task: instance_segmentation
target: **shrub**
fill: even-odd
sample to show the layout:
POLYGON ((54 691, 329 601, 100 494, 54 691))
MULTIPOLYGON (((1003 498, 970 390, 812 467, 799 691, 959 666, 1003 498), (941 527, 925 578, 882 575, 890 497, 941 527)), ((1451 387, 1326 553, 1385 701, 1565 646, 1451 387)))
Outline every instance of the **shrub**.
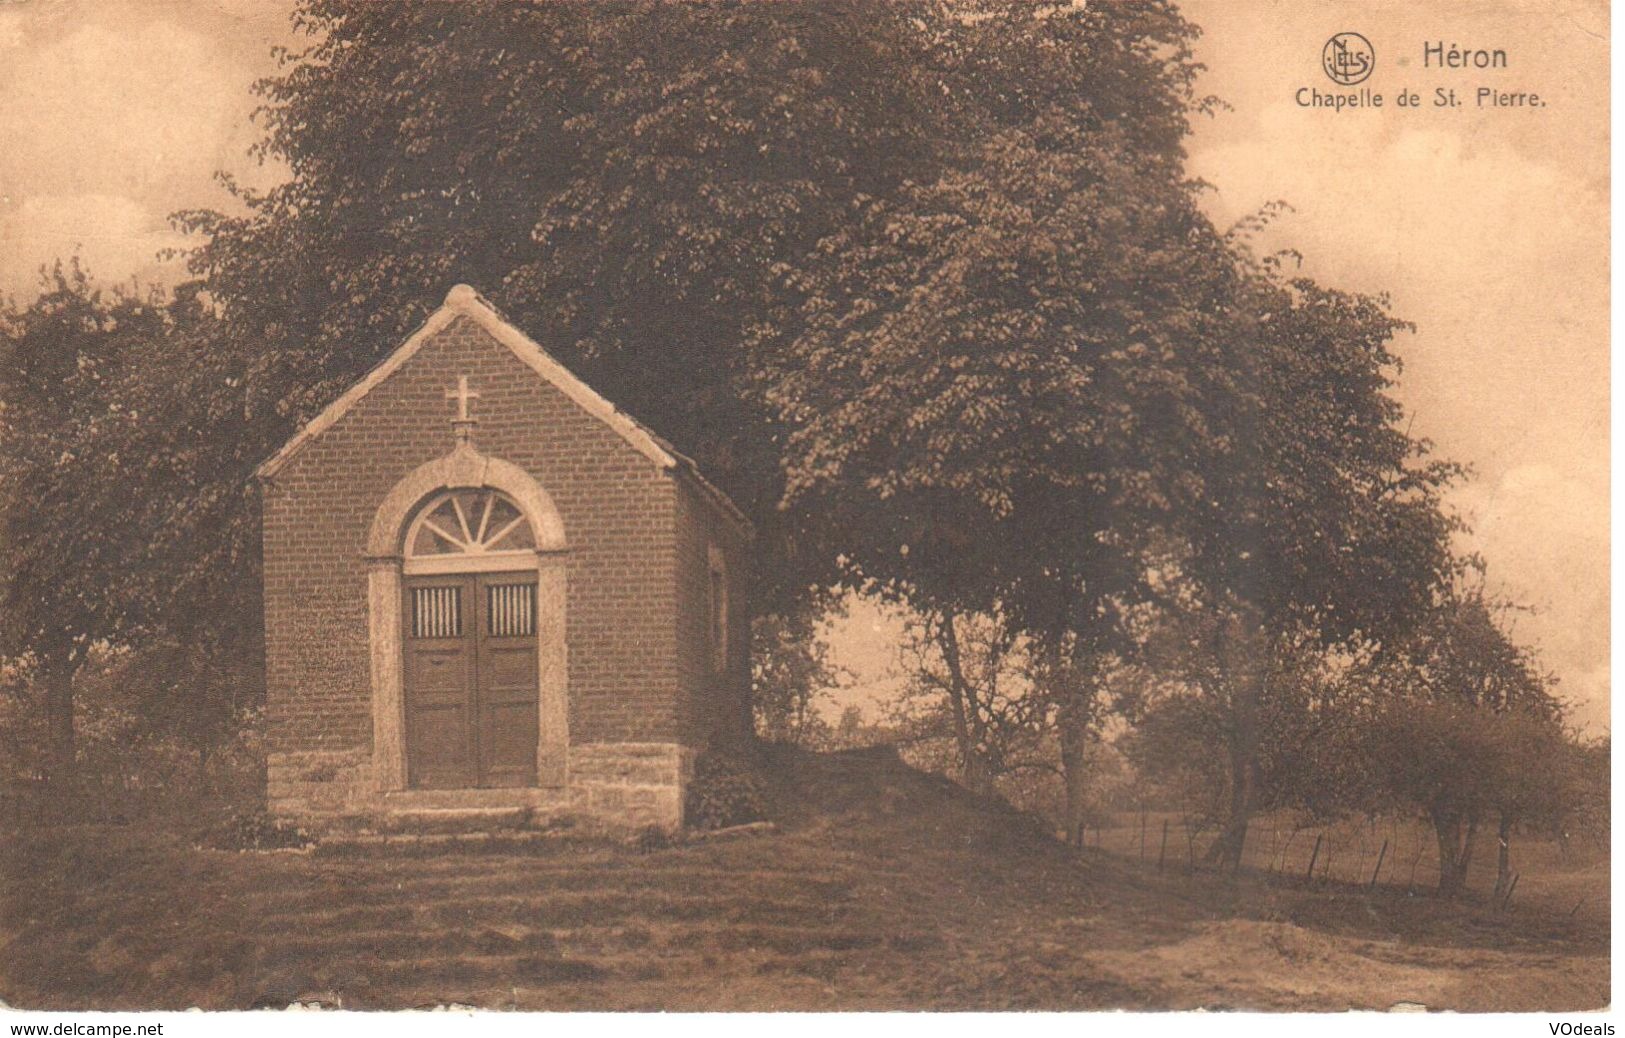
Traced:
POLYGON ((763 820, 767 817, 768 797, 767 784, 755 763, 741 755, 708 750, 698 758, 687 798, 686 813, 689 826, 698 829, 716 829, 763 820))
POLYGON ((242 851, 255 850, 300 849, 314 845, 315 841, 307 832, 289 823, 274 818, 263 810, 232 813, 222 825, 211 834, 209 844, 217 849, 242 851))

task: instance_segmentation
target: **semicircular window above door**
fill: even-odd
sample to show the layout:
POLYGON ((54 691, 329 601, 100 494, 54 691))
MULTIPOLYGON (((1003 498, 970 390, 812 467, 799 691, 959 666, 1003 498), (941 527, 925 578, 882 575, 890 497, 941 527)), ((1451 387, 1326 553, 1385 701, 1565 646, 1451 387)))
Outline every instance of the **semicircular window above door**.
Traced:
POLYGON ((484 488, 446 491, 429 500, 408 527, 405 546, 405 570, 409 573, 483 572, 529 568, 535 557, 535 538, 529 520, 510 497, 495 490, 484 488))

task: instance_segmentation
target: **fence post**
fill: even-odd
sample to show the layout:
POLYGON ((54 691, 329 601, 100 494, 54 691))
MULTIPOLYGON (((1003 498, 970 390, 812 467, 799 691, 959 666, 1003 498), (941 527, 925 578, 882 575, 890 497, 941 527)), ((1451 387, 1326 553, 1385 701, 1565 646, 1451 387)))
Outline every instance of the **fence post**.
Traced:
POLYGON ((1324 834, 1317 834, 1310 861, 1306 873, 1306 882, 1313 882, 1314 870, 1319 854, 1324 834))
POLYGON ((1272 867, 1274 872, 1279 875, 1284 875, 1286 863, 1290 849, 1299 831, 1294 828, 1289 834, 1287 839, 1281 850, 1278 864, 1272 867))
POLYGON ((1500 906, 1502 911, 1506 911, 1509 905, 1521 874, 1518 872, 1514 872, 1511 882, 1500 906))
POLYGON ((1146 823, 1147 821, 1145 812, 1142 810, 1140 814, 1139 853, 1140 860, 1143 862, 1146 856, 1146 823))
POLYGON ((1157 867, 1158 871, 1162 871, 1164 867, 1169 829, 1169 820, 1165 818, 1162 829, 1162 836, 1157 867))
POLYGON ((1374 871, 1368 887, 1373 890, 1377 883, 1388 847, 1388 840, 1385 838, 1381 847, 1374 871))

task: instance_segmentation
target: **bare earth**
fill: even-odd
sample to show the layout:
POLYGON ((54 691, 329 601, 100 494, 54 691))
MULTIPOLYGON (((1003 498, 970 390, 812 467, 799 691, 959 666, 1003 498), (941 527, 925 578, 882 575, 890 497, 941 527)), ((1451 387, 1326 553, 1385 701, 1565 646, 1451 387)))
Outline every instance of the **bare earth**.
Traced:
MULTIPOLYGON (((194 849, 149 831, 108 827, 16 832, 0 848, 0 999, 22 1008, 244 1008, 313 1000, 353 1008, 399 1008, 452 1003, 505 1009, 690 1010, 1039 1009, 1193 1009, 1341 1010, 1418 1003, 1434 1009, 1489 1011, 1594 1009, 1609 1003, 1608 912, 1605 898, 1583 911, 1534 899, 1502 914, 1477 901, 1451 906, 1395 889, 1163 872, 1103 852, 1069 852, 1031 821, 903 766, 886 750, 823 756, 785 753, 779 763, 781 833, 646 851, 584 839, 473 849, 323 846, 312 853, 235 853, 194 849)), ((1584 880, 1606 890, 1606 869, 1584 880)))

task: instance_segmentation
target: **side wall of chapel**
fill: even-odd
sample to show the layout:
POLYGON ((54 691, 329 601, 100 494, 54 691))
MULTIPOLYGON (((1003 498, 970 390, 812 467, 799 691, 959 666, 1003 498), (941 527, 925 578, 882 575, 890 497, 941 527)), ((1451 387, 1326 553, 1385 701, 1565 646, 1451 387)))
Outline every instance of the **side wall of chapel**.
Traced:
POLYGON ((750 596, 749 543, 745 534, 722 514, 719 506, 691 482, 684 482, 677 498, 676 525, 678 600, 676 636, 679 682, 684 691, 681 721, 687 742, 702 749, 713 744, 739 743, 753 732, 750 699, 750 596), (715 659, 711 623, 711 568, 719 561, 725 578, 728 628, 721 660, 715 659))

